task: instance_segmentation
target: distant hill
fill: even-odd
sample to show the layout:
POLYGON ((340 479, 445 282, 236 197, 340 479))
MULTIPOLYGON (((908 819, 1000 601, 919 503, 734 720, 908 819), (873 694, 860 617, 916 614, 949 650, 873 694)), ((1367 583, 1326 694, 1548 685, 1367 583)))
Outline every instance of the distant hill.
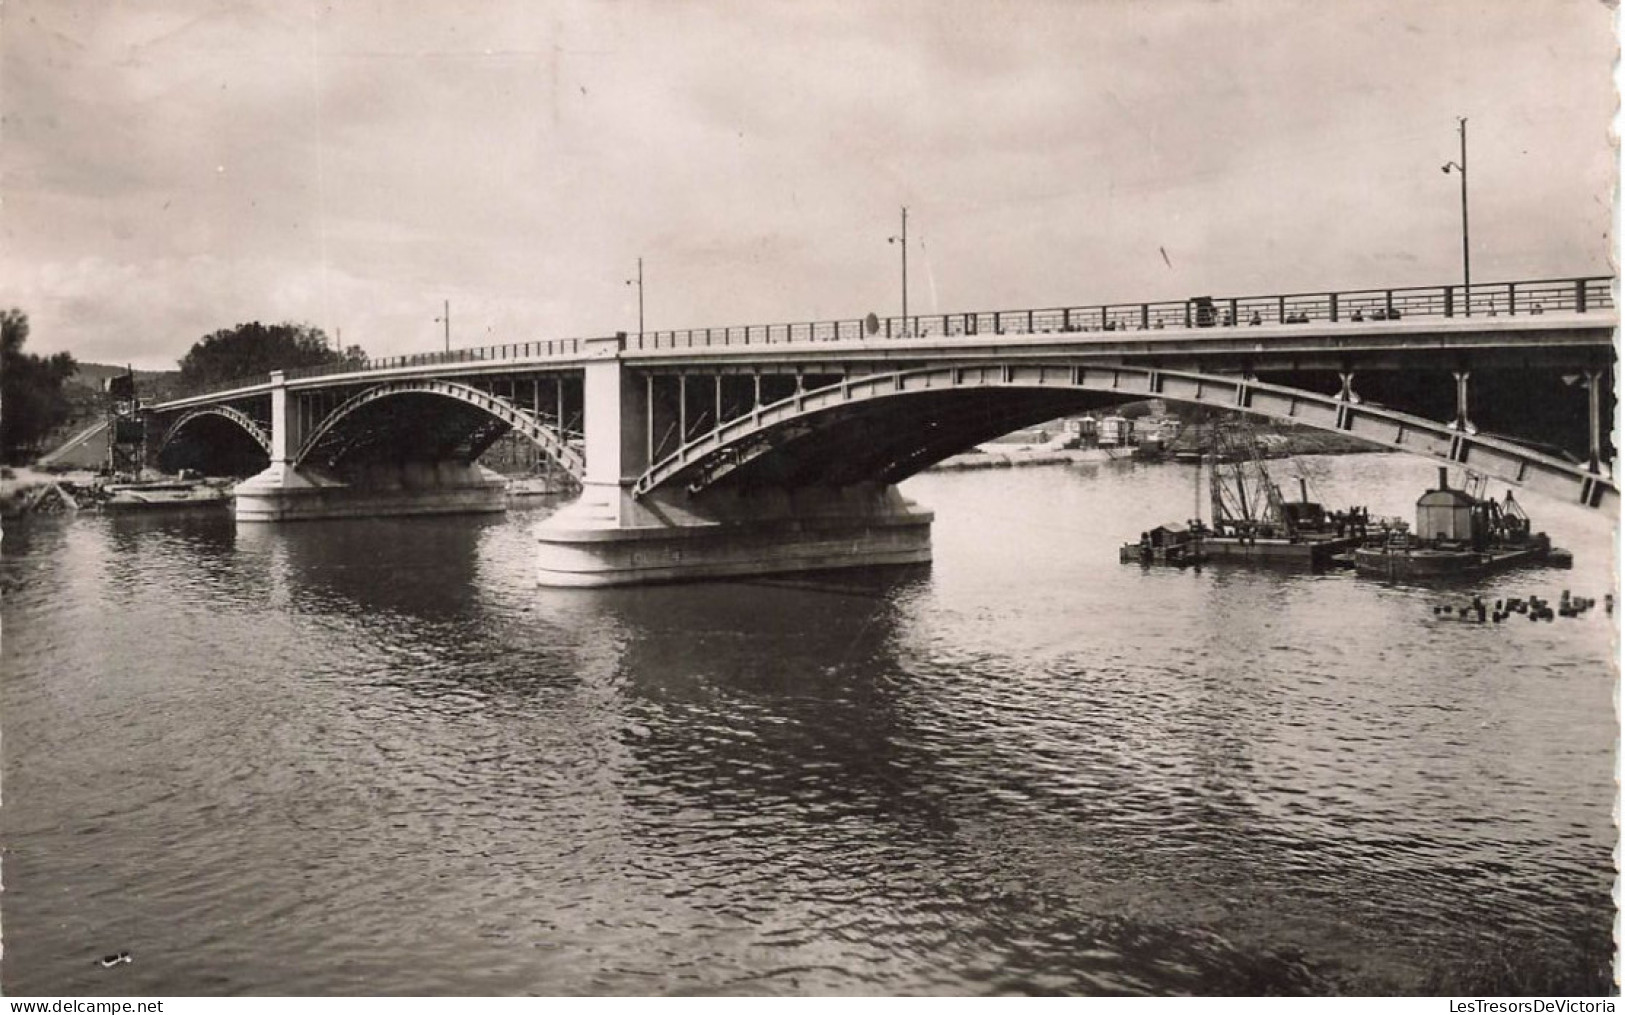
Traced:
MULTIPOLYGON (((138 391, 143 398, 150 398, 175 389, 179 383, 180 374, 178 370, 155 371, 151 370, 134 370, 138 391)), ((101 391, 106 378, 125 374, 127 368, 123 366, 80 362, 76 373, 68 382, 96 391, 101 391)))
MULTIPOLYGON (((56 449, 89 426, 99 422, 107 410, 107 404, 102 393, 104 381, 109 377, 123 375, 127 367, 113 365, 79 362, 75 373, 63 387, 70 404, 71 413, 68 419, 44 440, 43 446, 48 449, 56 449)), ((176 396, 180 386, 180 374, 178 370, 161 371, 135 370, 137 393, 141 400, 148 403, 167 400, 176 396)))

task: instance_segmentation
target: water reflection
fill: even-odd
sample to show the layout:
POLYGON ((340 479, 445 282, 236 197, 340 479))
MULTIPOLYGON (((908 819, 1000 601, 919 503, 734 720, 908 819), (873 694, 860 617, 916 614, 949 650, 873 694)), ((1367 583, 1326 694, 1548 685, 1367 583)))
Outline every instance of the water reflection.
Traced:
MULTIPOLYGON (((217 518, 90 518, 7 533, 4 562, 7 916, 7 990, 323 991, 638 993, 1223 992, 1452 989, 1485 957, 1542 955, 1574 978, 1606 950, 1612 841, 1611 622, 1481 627, 1435 621, 1435 593, 1338 576, 1213 567, 1198 573, 1118 566, 1116 544, 1190 499, 1189 470, 1129 466, 921 477, 910 493, 938 511, 932 567, 816 578, 592 591, 535 587, 534 512, 486 518, 248 527, 217 518), (126 947, 138 960, 108 981, 89 959, 126 947)), ((1607 539, 1590 517, 1552 511, 1554 538, 1584 552, 1575 573, 1507 575, 1484 587, 1494 595, 1600 593, 1607 539)), ((1376 456, 1325 465, 1332 502, 1410 501, 1432 470, 1376 456)))

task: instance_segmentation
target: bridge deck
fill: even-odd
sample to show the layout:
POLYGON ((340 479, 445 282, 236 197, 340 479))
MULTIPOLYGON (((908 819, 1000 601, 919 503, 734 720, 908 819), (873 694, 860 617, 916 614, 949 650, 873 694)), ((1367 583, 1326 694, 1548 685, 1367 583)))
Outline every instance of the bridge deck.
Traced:
POLYGON ((1218 356, 1229 358, 1260 356, 1283 360, 1334 353, 1404 353, 1506 349, 1611 349, 1619 316, 1611 309, 1601 311, 1492 318, 1427 319, 1354 323, 1269 324, 1136 331, 1052 332, 895 338, 855 337, 808 342, 737 344, 711 343, 638 346, 630 336, 624 360, 631 364, 651 363, 786 360, 836 356, 857 360, 958 359, 982 356, 1097 359, 1218 356))
MULTIPOLYGON (((887 338, 854 330, 822 337, 773 341, 770 333, 730 334, 731 329, 628 336, 621 359, 629 364, 766 364, 837 358, 852 362, 963 359, 985 356, 1092 360, 1208 357, 1294 364, 1357 355, 1368 360, 1439 352, 1612 350, 1619 316, 1611 304, 1597 309, 1474 317, 1417 317, 1394 320, 1312 320, 1306 323, 1271 323, 1112 330, 1012 332, 997 335, 969 334, 887 338)), ((292 372, 287 385, 296 391, 404 378, 489 376, 543 369, 571 369, 595 358, 584 341, 523 343, 376 361, 362 369, 316 369, 292 372)), ((271 389, 268 382, 172 400, 152 408, 164 412, 263 395, 271 389)))

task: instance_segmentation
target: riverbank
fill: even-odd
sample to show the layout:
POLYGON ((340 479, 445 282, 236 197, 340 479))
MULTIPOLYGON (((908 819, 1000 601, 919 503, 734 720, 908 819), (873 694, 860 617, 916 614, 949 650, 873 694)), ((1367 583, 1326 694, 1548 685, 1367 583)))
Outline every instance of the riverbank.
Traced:
MULTIPOLYGON (((153 472, 138 482, 116 480, 89 470, 47 471, 24 467, 7 470, 0 478, 0 518, 12 519, 27 516, 61 514, 82 511, 103 511, 214 508, 231 505, 238 478, 181 479, 153 472)), ((572 492, 575 488, 560 476, 510 477, 508 493, 511 498, 547 497, 572 492)))
MULTIPOLYGON (((1257 441, 1265 457, 1283 457, 1299 455, 1334 455, 1385 452, 1389 449, 1340 433, 1302 427, 1283 428, 1263 427, 1258 432, 1257 441)), ((1194 450, 1198 446, 1193 442, 1187 450, 1194 450)), ((1176 442, 1175 450, 1181 449, 1181 442, 1176 442)))
POLYGON ((11 518, 32 514, 55 514, 79 510, 80 505, 75 490, 89 486, 97 477, 93 472, 85 471, 57 473, 40 471, 27 467, 5 468, 0 475, 0 517, 11 518))
POLYGON ((933 466, 933 470, 954 471, 1039 465, 1089 463, 1098 463, 1132 458, 1132 450, 1115 448, 1059 449, 1012 446, 1002 450, 995 445, 952 456, 933 466))
MULTIPOLYGON (((1177 460, 1197 454, 1202 445, 1194 440, 1178 442, 1156 453, 1143 445, 1139 448, 1104 447, 1065 449, 1042 446, 989 444, 972 451, 952 456, 932 467, 932 471, 951 471, 1061 464, 1096 463, 1134 459, 1155 461, 1177 460)), ((1327 432, 1295 429, 1260 433, 1257 439, 1261 455, 1267 458, 1281 458, 1302 455, 1334 455, 1378 453, 1388 450, 1348 436, 1327 432)))
POLYGON ((172 508, 218 507, 228 505, 236 480, 228 478, 188 479, 151 475, 140 481, 117 480, 85 470, 65 472, 46 472, 28 468, 9 469, 0 480, 0 517, 11 518, 34 515, 51 515, 82 511, 109 511, 172 508))

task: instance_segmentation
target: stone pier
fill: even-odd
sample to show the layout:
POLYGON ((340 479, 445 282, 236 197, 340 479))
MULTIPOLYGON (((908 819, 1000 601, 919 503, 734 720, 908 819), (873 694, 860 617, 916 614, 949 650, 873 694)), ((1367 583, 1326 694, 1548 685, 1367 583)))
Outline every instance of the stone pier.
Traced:
POLYGON ((447 463, 410 463, 388 466, 374 466, 346 473, 342 479, 309 469, 273 462, 271 467, 235 487, 235 518, 240 522, 263 522, 505 511, 508 503, 508 479, 476 464, 447 463))
POLYGON ((272 373, 270 467, 233 488, 235 517, 240 523, 504 511, 508 505, 507 480, 475 463, 439 462, 376 464, 346 470, 342 476, 331 475, 296 462, 303 439, 282 372, 272 373))
POLYGON ((932 514, 904 498, 894 485, 876 483, 743 492, 714 489, 695 494, 675 488, 634 496, 633 487, 648 466, 648 410, 640 383, 620 364, 620 337, 589 342, 592 359, 586 367, 584 417, 586 470, 581 497, 537 526, 539 584, 550 586, 606 586, 929 562, 932 514))
POLYGON ((684 503, 682 498, 652 494, 620 511, 612 501, 584 496, 537 525, 539 583, 550 586, 604 586, 930 562, 932 513, 907 500, 892 485, 866 484, 834 490, 805 490, 734 497, 710 496, 702 503, 684 503))

